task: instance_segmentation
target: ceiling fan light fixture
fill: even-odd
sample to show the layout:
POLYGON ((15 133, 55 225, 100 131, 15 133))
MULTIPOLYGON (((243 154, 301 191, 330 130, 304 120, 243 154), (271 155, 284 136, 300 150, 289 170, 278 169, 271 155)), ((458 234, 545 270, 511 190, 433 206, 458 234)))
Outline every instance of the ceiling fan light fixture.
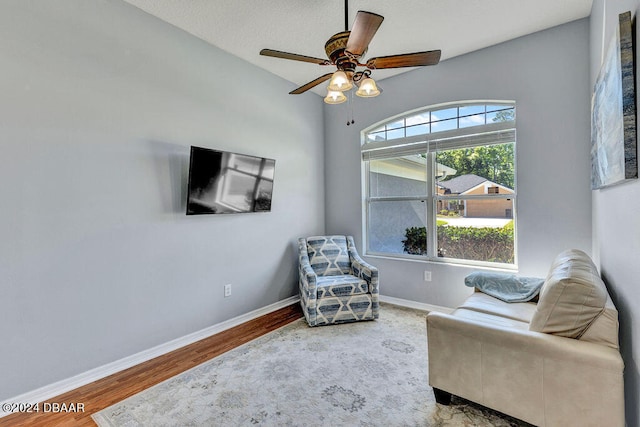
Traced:
POLYGON ((336 91, 328 90, 327 96, 324 98, 324 102, 328 104, 339 104, 344 102, 348 99, 347 98, 342 92, 338 91, 336 91))
POLYGON ((435 65, 439 63, 441 55, 441 50, 424 51, 392 55, 363 59, 373 38, 385 18, 378 14, 362 10, 358 10, 350 30, 348 26, 348 0, 345 0, 345 31, 334 34, 325 44, 325 52, 328 59, 314 57, 271 49, 262 49, 259 55, 316 64, 322 66, 334 66, 333 70, 289 92, 293 95, 301 94, 324 82, 329 81, 328 92, 324 100, 327 104, 339 104, 348 100, 343 92, 350 90, 357 86, 356 95, 360 97, 371 98, 379 95, 383 92, 369 76, 373 70, 435 65), (358 67, 365 67, 364 71, 357 71, 358 67))
POLYGON ((337 91, 341 92, 343 91, 350 90, 353 86, 350 80, 344 71, 339 70, 335 72, 332 76, 328 87, 329 91, 337 91))
POLYGON ((375 97, 379 95, 381 91, 377 87, 375 81, 371 78, 365 78, 360 84, 359 89, 356 91, 356 95, 360 97, 375 97))

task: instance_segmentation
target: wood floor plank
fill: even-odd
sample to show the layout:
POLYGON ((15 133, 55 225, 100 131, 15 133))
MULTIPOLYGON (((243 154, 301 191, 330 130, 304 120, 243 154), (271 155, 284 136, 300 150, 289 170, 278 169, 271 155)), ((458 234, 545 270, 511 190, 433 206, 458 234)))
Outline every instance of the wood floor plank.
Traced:
POLYGON ((90 415, 176 375, 254 339, 288 324, 302 317, 302 313, 299 304, 293 304, 245 323, 148 361, 63 394, 44 402, 51 404, 55 403, 60 404, 83 403, 85 412, 56 413, 52 412, 24 413, 16 413, 0 419, 0 427, 27 426, 42 427, 57 426, 96 426, 90 415))

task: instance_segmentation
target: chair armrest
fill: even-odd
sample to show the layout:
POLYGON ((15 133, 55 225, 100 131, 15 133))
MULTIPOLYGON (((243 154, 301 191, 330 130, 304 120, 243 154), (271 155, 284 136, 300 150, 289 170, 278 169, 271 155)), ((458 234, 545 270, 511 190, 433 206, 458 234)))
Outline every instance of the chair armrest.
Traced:
POLYGON ((376 292, 377 293, 379 282, 379 276, 378 269, 370 264, 369 264, 364 261, 359 257, 353 257, 351 260, 352 268, 354 275, 367 281, 376 292))
POLYGON ((300 278, 305 288, 311 293, 315 294, 317 285, 317 276, 313 270, 309 265, 305 266, 300 264, 299 272, 300 278))
POLYGON ((301 284, 307 292, 307 296, 313 295, 313 298, 315 298, 317 282, 317 276, 310 264, 306 247, 306 241, 302 238, 298 240, 299 250, 299 276, 301 284))
POLYGON ((379 273, 377 268, 362 259, 357 252, 353 238, 349 236, 347 239, 348 243, 348 248, 351 264, 353 275, 365 280, 370 286, 370 293, 375 294, 379 294, 379 273))

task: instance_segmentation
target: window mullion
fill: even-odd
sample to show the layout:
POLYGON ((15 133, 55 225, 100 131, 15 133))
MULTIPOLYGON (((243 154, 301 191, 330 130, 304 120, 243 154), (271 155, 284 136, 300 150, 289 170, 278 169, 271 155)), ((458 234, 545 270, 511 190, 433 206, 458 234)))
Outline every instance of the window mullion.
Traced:
POLYGON ((514 193, 506 193, 504 194, 489 194, 467 195, 460 194, 446 195, 435 195, 434 197, 438 200, 482 200, 505 199, 514 199, 517 195, 514 193))
POLYGON ((388 196, 370 197, 368 201, 370 202, 389 201, 420 201, 424 200, 429 197, 425 195, 420 195, 416 196, 388 196))
POLYGON ((436 221, 434 197, 435 177, 435 157, 434 153, 430 149, 427 153, 427 160, 426 164, 427 170, 427 201, 426 205, 427 213, 426 217, 427 219, 427 258, 433 258, 437 256, 437 252, 436 247, 437 243, 436 234, 436 221))

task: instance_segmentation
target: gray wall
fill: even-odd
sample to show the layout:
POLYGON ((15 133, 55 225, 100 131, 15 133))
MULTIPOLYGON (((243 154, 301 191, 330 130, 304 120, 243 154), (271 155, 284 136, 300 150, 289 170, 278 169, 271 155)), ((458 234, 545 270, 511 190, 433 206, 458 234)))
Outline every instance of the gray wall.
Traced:
MULTIPOLYGON (((621 349, 625 363, 625 382, 626 416, 628 426, 640 426, 640 335, 640 317, 638 309, 640 298, 640 265, 639 261, 640 246, 640 184, 637 180, 593 192, 593 246, 594 256, 619 311, 621 349)), ((594 0, 590 22, 591 28, 590 88, 594 85, 602 64, 603 55, 611 40, 615 36, 618 23, 618 14, 629 11, 637 18, 640 7, 640 0, 618 0, 614 1, 594 0)), ((636 93, 638 93, 638 67, 636 63, 636 93)), ((638 54, 637 33, 636 34, 636 58, 640 58, 638 54)))
POLYGON ((324 232, 323 112, 319 96, 288 96, 293 85, 207 44, 118 0, 72 0, 38 1, 6 0, 0 2, 0 247, 0 335, 3 339, 0 360, 0 401, 133 354, 297 294, 296 237, 324 232), (277 159, 272 213, 186 217, 185 196, 190 144, 277 159), (233 296, 223 299, 223 285, 233 283, 233 296))
MULTIPOLYGON (((553 257, 562 250, 571 247, 591 252, 591 202, 589 146, 590 142, 589 51, 589 21, 584 19, 442 62, 438 65, 409 72, 380 82, 385 92, 379 97, 370 100, 357 98, 354 103, 355 125, 346 126, 348 107, 325 105, 326 161, 326 232, 354 234, 359 245, 362 241, 360 131, 382 120, 410 110, 439 103, 464 100, 515 100, 517 109, 517 214, 518 261, 520 274, 545 276, 553 257)), ((431 304, 454 307, 471 291, 463 285, 463 277, 470 272, 471 268, 441 264, 368 257, 368 261, 380 267, 381 294, 431 304), (432 282, 423 282, 423 270, 432 270, 432 282)), ((437 48, 425 40, 425 49, 437 48)))

